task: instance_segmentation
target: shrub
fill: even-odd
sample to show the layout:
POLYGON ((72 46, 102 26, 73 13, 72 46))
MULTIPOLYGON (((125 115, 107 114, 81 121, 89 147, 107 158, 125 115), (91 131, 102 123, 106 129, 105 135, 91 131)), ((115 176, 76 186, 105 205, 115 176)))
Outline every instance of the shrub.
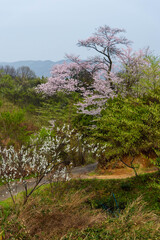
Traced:
POLYGON ((0 130, 1 142, 5 144, 3 145, 10 144, 14 144, 18 143, 21 144, 27 141, 29 137, 29 133, 27 130, 27 126, 28 125, 24 124, 25 116, 25 111, 23 110, 13 110, 12 112, 10 111, 5 111, 0 113, 0 130))

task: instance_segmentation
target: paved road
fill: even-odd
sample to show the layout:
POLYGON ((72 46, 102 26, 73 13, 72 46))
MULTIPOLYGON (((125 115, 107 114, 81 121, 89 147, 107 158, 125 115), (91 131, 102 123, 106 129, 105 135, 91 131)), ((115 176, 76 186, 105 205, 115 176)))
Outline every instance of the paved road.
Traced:
MULTIPOLYGON (((75 178, 83 174, 84 175, 95 170, 97 166, 97 163, 92 163, 94 164, 90 164, 83 167, 76 167, 71 170, 71 177, 74 178, 75 178)), ((10 195, 5 186, 1 186, 0 189, 0 201, 4 201, 6 199, 10 197, 10 195)), ((24 191, 24 189, 22 183, 19 183, 15 188, 15 192, 14 190, 13 195, 15 195, 20 192, 24 191)), ((34 185, 34 179, 30 179, 26 181, 28 181, 28 188, 32 188, 34 185)), ((41 182, 44 183, 46 183, 46 181, 41 182)))
POLYGON ((98 164, 97 161, 96 163, 90 164, 83 167, 76 167, 72 169, 71 174, 75 175, 86 174, 95 170, 98 164))

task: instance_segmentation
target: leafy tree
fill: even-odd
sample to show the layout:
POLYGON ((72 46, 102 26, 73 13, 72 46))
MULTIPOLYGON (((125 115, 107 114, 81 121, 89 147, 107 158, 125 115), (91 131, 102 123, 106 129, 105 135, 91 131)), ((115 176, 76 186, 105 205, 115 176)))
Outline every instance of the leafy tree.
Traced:
POLYGON ((98 142, 100 142, 104 145, 105 149, 105 159, 102 159, 102 165, 109 161, 116 159, 123 159, 123 157, 129 155, 133 157, 142 153, 147 154, 154 151, 153 149, 159 149, 160 143, 160 130, 159 132, 160 124, 160 102, 151 101, 147 101, 147 97, 145 98, 123 98, 119 96, 118 98, 111 99, 107 102, 106 109, 102 111, 102 115, 97 121, 97 127, 94 131, 94 135, 98 142))
POLYGON ((34 89, 38 84, 43 83, 47 80, 44 78, 38 78, 26 79, 28 78, 22 79, 18 77, 13 78, 12 76, 8 75, 1 75, 0 78, 0 95, 2 98, 6 98, 13 102, 13 103, 25 106, 29 104, 37 105, 41 105, 42 99, 43 98, 39 95, 41 94, 35 94, 35 90, 34 89))

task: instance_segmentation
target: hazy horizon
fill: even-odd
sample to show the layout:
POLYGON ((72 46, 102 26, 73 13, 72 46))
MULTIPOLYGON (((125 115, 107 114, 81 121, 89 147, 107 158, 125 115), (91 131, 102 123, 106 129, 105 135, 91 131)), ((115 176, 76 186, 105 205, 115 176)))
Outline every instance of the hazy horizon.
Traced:
POLYGON ((61 59, 57 61, 53 61, 48 59, 47 60, 43 60, 37 59, 38 60, 25 59, 27 60, 23 60, 11 61, 0 61, 0 63, 10 63, 23 62, 38 62, 36 61, 45 62, 49 61, 54 62, 58 62, 63 60, 65 59, 61 59))
POLYGON ((160 18, 159 12, 160 6, 160 0, 111 0, 113 1, 105 0, 83 0, 79 1, 71 0, 13 0, 0 0, 1 5, 0 26, 1 35, 0 42, 0 62, 33 61, 41 60, 43 61, 50 60, 55 62, 65 58, 65 53, 80 55, 83 60, 95 53, 84 48, 79 48, 76 44, 79 39, 85 39, 92 35, 99 26, 108 25, 111 27, 122 28, 126 30, 125 36, 134 43, 132 45, 134 51, 148 46, 154 51, 155 55, 159 55, 160 51, 160 46, 159 42, 160 36, 159 26, 160 18))

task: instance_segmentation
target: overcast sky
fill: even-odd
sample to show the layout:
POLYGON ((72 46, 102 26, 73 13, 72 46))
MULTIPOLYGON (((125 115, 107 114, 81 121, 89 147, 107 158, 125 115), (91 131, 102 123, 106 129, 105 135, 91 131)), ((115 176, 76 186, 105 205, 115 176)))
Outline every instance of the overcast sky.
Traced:
POLYGON ((126 29, 126 36, 128 39, 133 41, 133 47, 136 51, 141 48, 149 46, 154 51, 155 55, 160 55, 160 0, 76 0, 0 0, 0 61, 38 60, 50 60, 57 61, 65 58, 64 57, 65 53, 73 53, 80 56, 84 59, 93 53, 84 48, 79 48, 76 44, 79 39, 87 39, 99 26, 108 25, 111 27, 122 28, 126 29))

